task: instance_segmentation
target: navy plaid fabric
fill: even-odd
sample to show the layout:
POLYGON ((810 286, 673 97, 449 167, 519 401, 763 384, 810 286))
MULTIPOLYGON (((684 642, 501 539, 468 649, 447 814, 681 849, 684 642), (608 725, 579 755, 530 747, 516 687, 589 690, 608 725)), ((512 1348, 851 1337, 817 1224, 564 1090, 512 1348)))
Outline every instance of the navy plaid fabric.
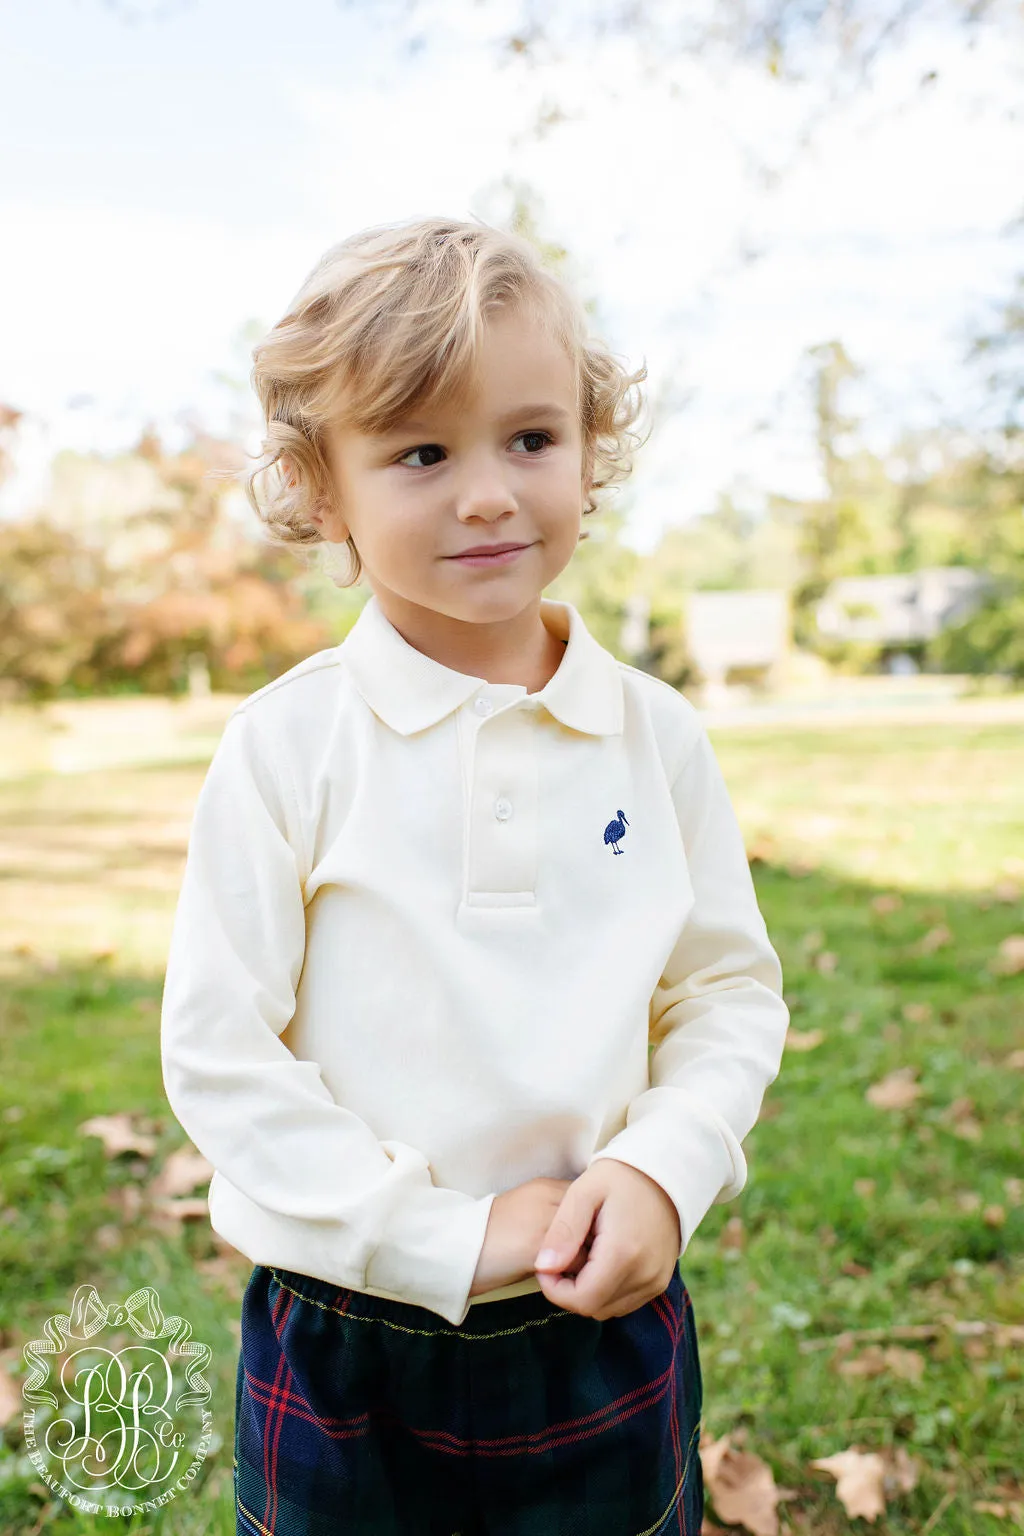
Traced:
POLYGON ((704 1489, 699 1454, 702 1382, 691 1299, 677 1269, 663 1294, 629 1314, 600 1321, 560 1309, 540 1292, 474 1306, 458 1328, 428 1309, 343 1288, 286 1270, 255 1266, 244 1294, 236 1395, 235 1482, 238 1536, 640 1536, 700 1536, 704 1489))

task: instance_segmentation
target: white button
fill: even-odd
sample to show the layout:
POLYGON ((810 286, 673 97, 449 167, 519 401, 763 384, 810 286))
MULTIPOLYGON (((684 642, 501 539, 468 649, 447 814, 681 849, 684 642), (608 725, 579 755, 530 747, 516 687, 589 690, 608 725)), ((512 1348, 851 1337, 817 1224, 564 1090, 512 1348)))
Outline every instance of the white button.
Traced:
POLYGON ((475 709, 477 713, 483 716, 490 715, 493 711, 493 703, 488 699, 482 696, 478 696, 475 701, 475 709))
POLYGON ((505 820, 511 816, 512 812, 512 806, 509 800, 505 798, 499 798, 495 803, 495 814, 498 819, 505 820))

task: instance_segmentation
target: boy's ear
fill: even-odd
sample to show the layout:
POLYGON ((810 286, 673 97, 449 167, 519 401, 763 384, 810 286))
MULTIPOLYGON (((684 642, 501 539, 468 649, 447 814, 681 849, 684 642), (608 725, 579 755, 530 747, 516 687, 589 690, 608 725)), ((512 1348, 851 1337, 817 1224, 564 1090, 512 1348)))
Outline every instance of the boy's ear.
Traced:
POLYGON ((339 510, 321 498, 314 503, 309 517, 319 527, 324 538, 329 542, 345 543, 351 534, 339 510))

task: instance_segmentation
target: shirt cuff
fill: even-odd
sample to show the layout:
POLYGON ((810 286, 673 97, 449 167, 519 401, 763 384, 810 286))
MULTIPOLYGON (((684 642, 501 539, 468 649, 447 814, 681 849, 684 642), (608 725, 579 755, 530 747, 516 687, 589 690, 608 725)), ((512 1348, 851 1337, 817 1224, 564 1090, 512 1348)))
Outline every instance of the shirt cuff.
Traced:
POLYGON ((426 1197, 398 1204, 384 1227, 366 1266, 365 1284, 375 1290, 434 1311, 457 1327, 463 1322, 470 1308, 470 1292, 482 1248, 495 1192, 478 1199, 447 1187, 433 1186, 426 1197))
POLYGON ((601 1158, 611 1157, 637 1168, 657 1183, 671 1199, 679 1217, 681 1237, 680 1258, 710 1206, 733 1199, 746 1184, 747 1165, 740 1143, 726 1123, 679 1088, 663 1086, 645 1090, 629 1108, 627 1125, 589 1159, 588 1167, 601 1158))

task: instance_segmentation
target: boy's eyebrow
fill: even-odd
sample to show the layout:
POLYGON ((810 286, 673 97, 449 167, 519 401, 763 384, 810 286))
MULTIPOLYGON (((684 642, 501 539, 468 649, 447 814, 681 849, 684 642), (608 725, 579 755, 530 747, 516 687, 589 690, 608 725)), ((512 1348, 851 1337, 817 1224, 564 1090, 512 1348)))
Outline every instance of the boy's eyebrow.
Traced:
MULTIPOLYGON (((570 419, 571 413, 563 407, 550 403, 530 404, 517 407, 497 418, 499 423, 503 425, 509 422, 530 416, 543 416, 563 420, 570 419)), ((379 435, 385 437, 403 435, 410 431, 427 430, 428 424, 418 420, 404 420, 379 435)))

